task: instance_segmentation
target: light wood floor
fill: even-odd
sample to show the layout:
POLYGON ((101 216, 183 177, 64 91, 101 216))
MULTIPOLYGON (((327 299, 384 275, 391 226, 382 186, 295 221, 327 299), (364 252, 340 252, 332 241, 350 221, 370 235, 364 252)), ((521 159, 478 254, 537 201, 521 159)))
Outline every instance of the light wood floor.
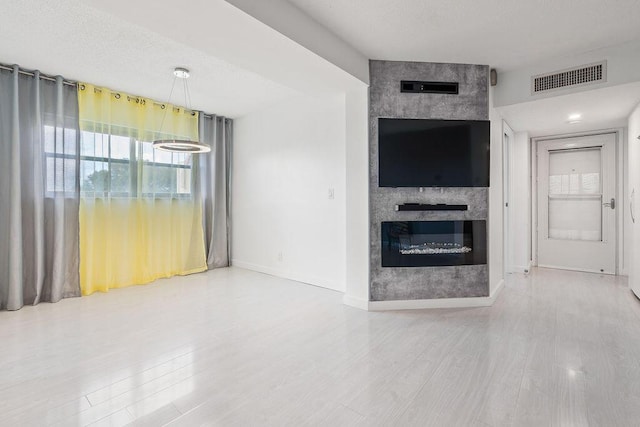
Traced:
POLYGON ((0 312, 0 424, 10 426, 49 425, 164 425, 322 425, 547 426, 640 426, 640 302, 629 292, 624 278, 538 269, 527 276, 511 275, 495 306, 487 308, 368 313, 342 305, 339 293, 247 271, 231 268, 71 300, 25 308, 17 312, 0 312))

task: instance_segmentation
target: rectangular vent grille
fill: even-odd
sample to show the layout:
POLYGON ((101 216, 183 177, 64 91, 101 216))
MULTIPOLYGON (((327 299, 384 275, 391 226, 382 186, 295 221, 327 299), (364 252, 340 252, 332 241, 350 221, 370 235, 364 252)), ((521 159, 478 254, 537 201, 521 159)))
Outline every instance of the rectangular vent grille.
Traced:
POLYGON ((532 93, 535 94, 551 90, 578 86, 582 85, 599 83, 606 81, 606 60, 595 64, 591 64, 574 68, 532 77, 532 93))

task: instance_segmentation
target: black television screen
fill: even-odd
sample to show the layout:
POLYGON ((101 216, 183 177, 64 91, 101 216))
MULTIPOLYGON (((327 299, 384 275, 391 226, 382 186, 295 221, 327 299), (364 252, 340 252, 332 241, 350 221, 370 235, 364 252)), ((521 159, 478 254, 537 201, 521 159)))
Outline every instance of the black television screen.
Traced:
POLYGON ((379 139, 379 187, 489 187, 489 171, 490 121, 407 119, 392 119, 380 118, 378 123, 379 139))

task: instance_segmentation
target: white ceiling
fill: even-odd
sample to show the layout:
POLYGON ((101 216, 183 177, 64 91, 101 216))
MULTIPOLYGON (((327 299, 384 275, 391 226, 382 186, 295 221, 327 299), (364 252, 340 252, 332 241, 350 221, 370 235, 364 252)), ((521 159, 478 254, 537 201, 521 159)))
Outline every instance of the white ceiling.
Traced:
POLYGON ((575 54, 609 46, 640 38, 640 0, 555 0, 551 1, 487 0, 289 0, 371 59, 487 64, 501 71, 516 68, 545 59, 570 54, 575 54))
MULTIPOLYGON (((613 1, 587 0, 521 1, 488 0, 288 0, 371 59, 487 64, 501 71, 521 69, 550 59, 576 55, 640 39, 640 0, 619 0, 613 1)), ((507 122, 517 131, 527 131, 533 136, 551 135, 625 126, 629 113, 640 100, 640 83, 576 93, 509 106, 499 109, 507 122), (568 114, 582 112, 583 118, 579 124, 568 124, 568 114)))
MULTIPOLYGON (((166 0, 112 0, 107 2, 96 0, 2 0, 0 18, 0 62, 19 65, 29 69, 38 69, 45 73, 62 75, 68 79, 79 80, 163 101, 167 99, 173 80, 172 69, 177 66, 185 66, 193 71, 189 83, 193 108, 230 117, 238 117, 304 91, 312 92, 339 90, 345 87, 352 78, 331 64, 248 15, 222 0, 191 0, 185 4, 166 0)), ((171 101, 183 105, 184 93, 178 86, 171 101)))
MULTIPOLYGON (((167 100, 173 80, 172 69, 176 66, 186 66, 192 70, 189 86, 192 97, 192 107, 212 113, 235 117, 296 93, 290 89, 195 49, 91 7, 81 0, 53 0, 49 1, 27 0, 3 0, 0 18, 0 62, 16 63, 25 68, 38 69, 46 73, 63 75, 65 78, 84 81, 163 101, 167 100)), ((184 105, 184 93, 180 87, 173 93, 172 102, 184 105)))
MULTIPOLYGON (((172 81, 171 71, 176 66, 185 66, 193 70, 189 83, 194 108, 231 117, 238 117, 302 92, 310 94, 343 92, 363 83, 318 55, 223 0, 191 0, 183 4, 170 0, 2 0, 0 19, 0 62, 11 63, 156 99, 166 101, 172 81)), ((521 66, 557 55, 573 54, 640 38, 640 1, 557 0, 553 2, 486 0, 290 0, 271 3, 274 15, 293 3, 369 57, 394 60, 483 63, 505 69, 521 66)), ((585 123, 571 129, 592 123, 612 123, 625 117, 640 97, 637 90, 612 89, 607 91, 596 91, 513 106, 503 112, 514 127, 538 133, 555 131, 561 127, 565 109, 580 108, 585 111, 585 123), (547 113, 563 110, 556 116, 547 113)), ((171 101, 182 103, 182 93, 178 90, 171 101)))
MULTIPOLYGON (((195 49, 208 55, 259 75, 269 80, 305 93, 318 94, 342 92, 363 85, 360 81, 320 56, 224 0, 190 0, 186 3, 173 0, 85 0, 85 3, 108 13, 118 19, 149 30, 161 36, 195 49)), ((282 0, 280 7, 291 7, 290 3, 282 0)), ((229 81, 241 85, 244 80, 229 81)), ((274 14, 280 10, 274 7, 274 14)))
POLYGON ((640 101, 640 82, 609 87, 586 92, 582 92, 503 107, 498 109, 505 120, 514 131, 528 131, 530 136, 547 136, 621 127, 626 127, 629 114, 640 101), (570 114, 582 114, 580 123, 568 124, 570 114))

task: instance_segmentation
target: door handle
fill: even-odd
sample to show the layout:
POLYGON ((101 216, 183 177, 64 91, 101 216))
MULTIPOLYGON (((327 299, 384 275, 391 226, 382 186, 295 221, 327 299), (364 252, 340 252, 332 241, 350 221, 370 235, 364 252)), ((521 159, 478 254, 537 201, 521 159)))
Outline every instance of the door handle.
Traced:
POLYGON ((616 205, 615 198, 612 198, 609 203, 603 203, 604 208, 605 207, 608 207, 612 209, 612 210, 615 209, 616 205))
POLYGON ((635 217, 634 213, 635 203, 635 188, 634 188, 630 196, 630 200, 629 205, 631 218, 633 223, 635 223, 635 217))

